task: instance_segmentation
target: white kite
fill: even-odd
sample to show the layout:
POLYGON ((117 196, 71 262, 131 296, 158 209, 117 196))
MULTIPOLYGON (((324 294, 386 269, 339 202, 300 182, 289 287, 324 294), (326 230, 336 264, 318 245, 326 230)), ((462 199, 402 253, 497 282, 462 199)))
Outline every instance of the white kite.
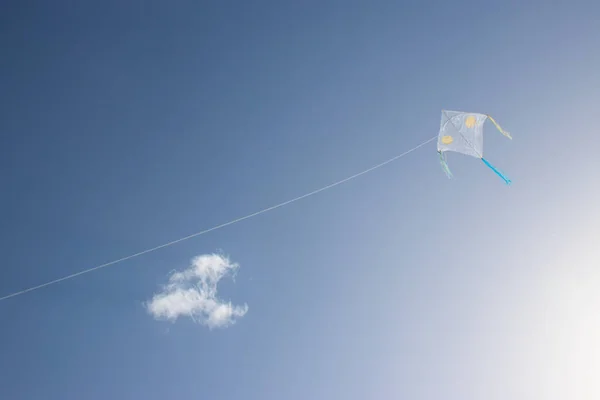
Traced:
POLYGON ((480 159, 509 185, 511 184, 511 180, 486 160, 483 156, 483 125, 488 118, 503 135, 512 140, 511 135, 502 129, 491 116, 484 114, 442 110, 442 115, 437 147, 442 167, 449 178, 452 178, 452 174, 449 169, 444 152, 452 151, 475 157, 480 159))

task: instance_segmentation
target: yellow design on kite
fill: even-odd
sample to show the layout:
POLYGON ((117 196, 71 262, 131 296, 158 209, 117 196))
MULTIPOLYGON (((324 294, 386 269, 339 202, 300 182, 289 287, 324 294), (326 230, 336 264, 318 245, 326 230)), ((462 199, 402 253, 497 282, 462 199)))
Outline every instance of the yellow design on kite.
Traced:
POLYGON ((449 135, 446 135, 441 138, 443 144, 451 144, 453 141, 453 137, 449 135))
POLYGON ((471 115, 467 117, 465 121, 465 126, 468 128, 472 128, 474 127, 476 123, 476 118, 473 116, 471 115))

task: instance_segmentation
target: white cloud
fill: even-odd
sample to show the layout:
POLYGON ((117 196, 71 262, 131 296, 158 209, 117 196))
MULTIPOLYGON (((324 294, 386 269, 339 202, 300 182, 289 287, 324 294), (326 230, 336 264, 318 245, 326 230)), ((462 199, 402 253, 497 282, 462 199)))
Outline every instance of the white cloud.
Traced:
POLYGON ((146 305, 148 312, 156 319, 175 321, 180 317, 190 317, 196 322, 206 325, 211 329, 218 327, 227 327, 246 314, 248 310, 247 304, 240 306, 235 306, 230 303, 226 303, 217 297, 217 285, 222 278, 228 275, 234 275, 240 265, 231 262, 227 256, 216 254, 205 254, 193 258, 189 267, 183 271, 172 273, 167 284, 146 305))

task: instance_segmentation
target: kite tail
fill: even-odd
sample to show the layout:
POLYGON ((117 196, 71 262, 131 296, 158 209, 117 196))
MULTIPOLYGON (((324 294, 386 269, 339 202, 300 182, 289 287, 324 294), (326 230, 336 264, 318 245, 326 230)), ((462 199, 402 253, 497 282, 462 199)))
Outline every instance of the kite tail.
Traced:
POLYGON ((502 173, 492 165, 484 158, 482 156, 481 160, 491 169, 500 177, 504 180, 507 185, 509 185, 512 183, 510 179, 509 179, 502 173))
POLYGON ((489 118, 489 119, 503 135, 507 137, 512 140, 512 137, 509 132, 506 131, 502 129, 498 123, 489 115, 486 116, 489 118))
POLYGON ((444 171, 449 179, 452 179, 453 177, 453 176, 443 156, 442 152, 439 152, 440 159, 440 163, 444 171))

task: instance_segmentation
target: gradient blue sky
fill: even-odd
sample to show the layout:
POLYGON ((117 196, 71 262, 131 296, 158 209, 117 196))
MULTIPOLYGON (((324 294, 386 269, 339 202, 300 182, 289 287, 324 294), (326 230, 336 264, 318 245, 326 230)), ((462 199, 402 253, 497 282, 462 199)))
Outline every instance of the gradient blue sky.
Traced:
POLYGON ((347 1, 172 1, 4 1, 0 7, 0 155, 2 194, 0 297, 78 271, 184 236, 316 189, 400 153, 437 134, 441 108, 489 113, 515 137, 511 142, 486 125, 484 154, 515 182, 510 189, 477 159, 451 154, 448 161, 457 179, 448 181, 439 166, 434 143, 368 175, 293 205, 97 272, 0 302, 0 398, 5 399, 378 399, 515 400, 600 398, 600 267, 600 163, 597 152, 600 97, 600 3, 593 1, 413 2, 347 1), (242 265, 235 281, 224 281, 218 294, 236 304, 247 303, 250 311, 231 328, 211 330, 184 319, 174 323, 155 321, 142 306, 166 281, 171 270, 186 267, 193 256, 221 250, 242 265))

